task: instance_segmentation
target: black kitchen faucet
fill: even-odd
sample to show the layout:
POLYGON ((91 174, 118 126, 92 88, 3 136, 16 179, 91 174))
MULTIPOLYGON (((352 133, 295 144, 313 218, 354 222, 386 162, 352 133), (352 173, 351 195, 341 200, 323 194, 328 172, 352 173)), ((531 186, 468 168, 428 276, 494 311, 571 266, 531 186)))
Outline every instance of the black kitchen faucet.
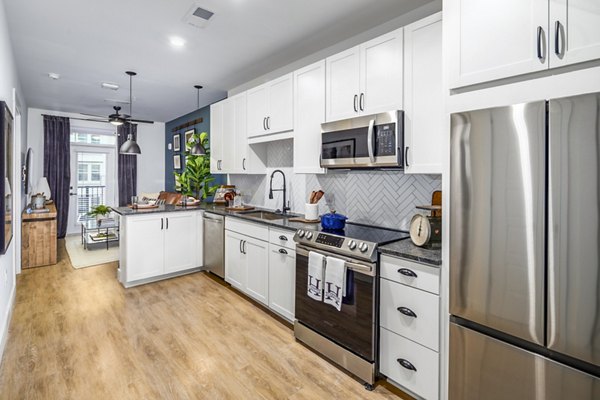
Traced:
POLYGON ((290 207, 286 206, 286 179, 285 174, 280 170, 278 169, 273 171, 271 175, 270 180, 269 199, 273 199, 273 192, 276 191, 282 191, 283 193, 283 205, 281 210, 284 215, 290 210, 290 207), (273 178, 276 172, 282 173, 281 174, 283 178, 283 187, 280 189, 273 189, 272 186, 273 182, 273 178))

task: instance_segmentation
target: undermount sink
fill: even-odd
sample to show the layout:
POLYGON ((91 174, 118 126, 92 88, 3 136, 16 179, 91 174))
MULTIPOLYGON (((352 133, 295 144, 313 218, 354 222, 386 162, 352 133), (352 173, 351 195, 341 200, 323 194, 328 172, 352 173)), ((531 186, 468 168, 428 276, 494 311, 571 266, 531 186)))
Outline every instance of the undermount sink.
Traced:
POLYGON ((253 218, 268 220, 275 220, 294 217, 295 215, 291 214, 287 214, 285 215, 278 213, 267 211, 249 211, 251 212, 246 212, 240 213, 245 216, 253 218))

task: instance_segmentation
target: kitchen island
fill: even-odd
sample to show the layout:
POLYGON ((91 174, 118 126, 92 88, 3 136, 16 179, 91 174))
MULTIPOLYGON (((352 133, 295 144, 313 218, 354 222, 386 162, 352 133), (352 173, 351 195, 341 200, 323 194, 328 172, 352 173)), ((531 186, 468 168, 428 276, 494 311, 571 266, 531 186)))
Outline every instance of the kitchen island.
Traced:
POLYGON ((199 271, 203 265, 202 226, 203 211, 201 207, 181 207, 169 205, 164 205, 157 208, 145 209, 132 209, 128 207, 120 207, 112 210, 120 217, 119 260, 118 280, 126 288, 199 271))

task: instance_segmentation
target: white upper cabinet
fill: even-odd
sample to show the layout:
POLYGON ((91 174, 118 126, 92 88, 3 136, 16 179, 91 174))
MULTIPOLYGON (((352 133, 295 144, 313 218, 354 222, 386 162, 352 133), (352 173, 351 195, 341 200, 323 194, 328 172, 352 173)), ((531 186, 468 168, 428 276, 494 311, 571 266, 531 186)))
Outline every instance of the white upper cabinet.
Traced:
POLYGON ((442 174, 442 141, 444 129, 444 106, 442 58, 442 13, 438 13, 416 22, 404 28, 405 41, 404 50, 405 61, 404 70, 404 113, 404 141, 405 148, 404 173, 442 174))
POLYGON ((244 92, 211 105, 211 173, 265 173, 265 149, 254 149, 249 146, 247 135, 247 93, 244 92))
POLYGON ((525 74, 556 67, 588 61, 600 58, 600 0, 447 0, 444 4, 444 14, 448 24, 448 53, 450 72, 450 87, 455 88, 525 74))
POLYGON ((365 115, 388 111, 402 108, 402 66, 403 30, 402 28, 330 57, 326 59, 326 115, 327 121, 333 121, 348 118, 359 115, 365 115))
POLYGON ((288 74, 247 91, 247 133, 249 138, 293 130, 293 79, 292 74, 288 74))
POLYGON ((600 58, 600 0, 550 0, 550 60, 550 67, 572 64, 600 58))
POLYGON ((358 46, 330 57, 326 59, 326 66, 327 76, 326 80, 327 86, 326 97, 327 121, 331 121, 353 117, 359 112, 358 103, 360 91, 360 81, 359 77, 360 65, 360 55, 359 46, 358 46))
POLYGON ((323 60, 303 68, 294 72, 294 114, 301 117, 294 120, 294 173, 321 173, 325 172, 320 166, 321 142, 321 125, 325 120, 325 61, 323 60))
POLYGON ((210 106, 210 111, 211 115, 210 120, 210 139, 209 143, 210 147, 210 167, 211 173, 221 173, 221 167, 223 156, 223 113, 224 103, 223 101, 215 103, 210 106))
POLYGON ((388 34, 378 37, 360 46, 361 62, 361 72, 360 76, 361 90, 359 97, 359 108, 362 114, 372 114, 402 109, 403 103, 403 29, 398 29, 388 34))
POLYGON ((459 87, 547 69, 548 65, 547 42, 548 28, 548 0, 446 0, 444 4, 444 16, 448 23, 448 51, 451 87, 459 87))

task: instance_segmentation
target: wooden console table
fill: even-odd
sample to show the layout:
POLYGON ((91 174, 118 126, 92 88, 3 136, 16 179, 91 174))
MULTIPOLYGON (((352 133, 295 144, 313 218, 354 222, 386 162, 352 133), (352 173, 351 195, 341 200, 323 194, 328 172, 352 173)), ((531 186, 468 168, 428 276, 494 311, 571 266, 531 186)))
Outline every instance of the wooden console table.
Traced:
POLYGON ((51 211, 46 213, 28 213, 24 211, 22 214, 22 269, 56 264, 57 260, 57 211, 54 204, 50 204, 46 206, 51 211))

